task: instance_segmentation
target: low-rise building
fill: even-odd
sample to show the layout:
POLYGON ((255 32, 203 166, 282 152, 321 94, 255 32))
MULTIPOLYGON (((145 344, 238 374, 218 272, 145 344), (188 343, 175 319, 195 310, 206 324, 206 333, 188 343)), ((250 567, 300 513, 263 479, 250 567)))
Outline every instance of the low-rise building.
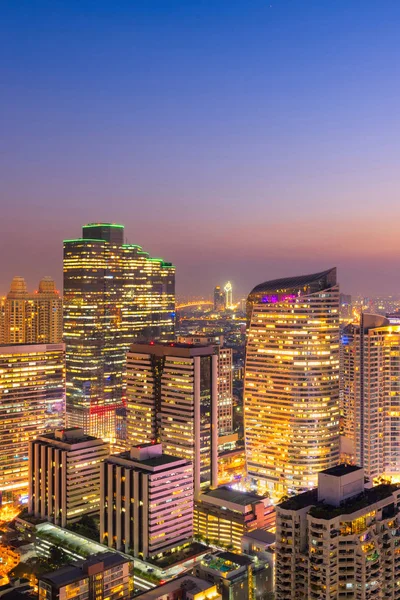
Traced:
POLYGON ((127 552, 131 551, 135 557, 144 559, 156 556, 191 540, 193 535, 193 477, 192 464, 187 460, 163 454, 161 444, 146 444, 141 446, 133 447, 130 451, 109 457, 102 466, 101 476, 100 540, 110 547, 127 552))
POLYGON ((276 600, 314 600, 353 599, 362 600, 400 599, 400 486, 385 484, 373 487, 365 481, 363 468, 349 465, 339 465, 319 473, 318 488, 293 497, 277 506, 276 544, 276 600))
POLYGON ((242 538, 245 533, 259 528, 264 529, 272 529, 275 524, 275 510, 269 499, 255 494, 233 490, 226 485, 201 495, 199 500, 195 502, 194 519, 194 534, 208 543, 240 551, 242 538))
POLYGON ((77 428, 56 429, 53 433, 38 436, 35 440, 31 441, 29 447, 29 513, 37 517, 43 518, 63 527, 69 523, 77 521, 84 515, 95 514, 99 512, 100 502, 100 465, 109 454, 109 444, 100 439, 84 434, 83 429, 77 428))
POLYGON ((130 598, 133 587, 130 583, 129 560, 115 553, 108 552, 93 557, 85 561, 64 567, 53 572, 39 576, 38 587, 39 591, 38 600, 64 600, 68 599, 79 600, 121 600, 130 598))
POLYGON ((196 576, 201 578, 211 583, 216 583, 218 592, 222 595, 222 600, 255 600, 264 598, 267 593, 271 592, 271 583, 268 570, 263 563, 260 563, 245 555, 228 552, 219 552, 206 555, 201 562, 194 567, 193 572, 196 576))

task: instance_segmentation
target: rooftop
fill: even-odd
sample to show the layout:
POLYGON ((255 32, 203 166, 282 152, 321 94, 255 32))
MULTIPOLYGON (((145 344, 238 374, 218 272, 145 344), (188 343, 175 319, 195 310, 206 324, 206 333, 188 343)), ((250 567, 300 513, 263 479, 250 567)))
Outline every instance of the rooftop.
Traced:
POLYGON ((51 441, 60 442, 67 444, 71 444, 92 441, 103 441, 101 439, 84 433, 82 429, 82 435, 78 435, 77 428, 73 428, 67 429, 62 430, 55 430, 54 432, 41 434, 37 439, 42 441, 43 439, 51 441))
POLYGON ((286 292, 298 290, 311 286, 315 292, 319 290, 328 289, 336 284, 336 267, 325 271, 308 275, 283 278, 264 282, 254 287, 250 294, 261 292, 286 292))
POLYGON ((217 498, 221 500, 238 504, 242 506, 246 506, 252 503, 263 501, 264 497, 250 492, 245 492, 237 490, 224 486, 223 486, 213 490, 208 491, 203 495, 207 497, 217 498))
POLYGON ((274 544, 276 540, 276 534, 259 528, 249 532, 244 533, 243 537, 248 538, 261 543, 268 545, 274 544))
POLYGON ((185 357, 189 358, 195 356, 213 355, 215 352, 214 345, 209 344, 205 345, 181 343, 174 342, 170 343, 165 342, 163 343, 158 342, 154 343, 138 342, 139 343, 132 344, 129 351, 130 353, 145 354, 149 354, 157 356, 168 356, 185 357))
POLYGON ((76 564, 63 567, 60 569, 42 575, 39 579, 50 583, 55 587, 60 588, 73 582, 87 577, 87 568, 99 563, 103 563, 105 571, 129 561, 118 554, 109 552, 104 553, 92 556, 86 560, 76 564))
POLYGON ((318 499, 318 489, 314 489, 303 493, 293 496, 279 504, 278 506, 283 509, 288 510, 300 510, 309 506, 317 505, 318 499))
POLYGON ((347 464, 339 464, 339 465, 329 468, 321 472, 321 473, 337 477, 341 477, 350 473, 361 470, 363 469, 359 466, 347 464))
POLYGON ((390 484, 383 484, 370 488, 366 488, 362 493, 348 499, 339 506, 332 506, 323 502, 316 503, 308 513, 315 518, 328 520, 340 515, 348 515, 373 505, 384 499, 390 498, 393 492, 400 489, 400 485, 390 484))
POLYGON ((192 593, 206 592, 215 585, 193 576, 184 575, 162 585, 138 595, 137 597, 143 600, 157 600, 160 598, 164 598, 168 594, 173 593, 178 590, 183 589, 192 593))
POLYGON ((219 553, 205 555, 200 563, 207 568, 217 571, 225 576, 231 572, 236 571, 242 567, 246 567, 252 563, 252 561, 249 557, 242 555, 229 552, 217 552, 219 553))
MULTIPOLYGON (((130 452, 128 451, 115 455, 116 459, 118 457, 149 467, 154 467, 166 465, 177 462, 178 461, 182 461, 183 459, 171 455, 163 454, 157 456, 142 460, 131 457, 130 452)), ((111 455, 108 460, 114 458, 111 455)))

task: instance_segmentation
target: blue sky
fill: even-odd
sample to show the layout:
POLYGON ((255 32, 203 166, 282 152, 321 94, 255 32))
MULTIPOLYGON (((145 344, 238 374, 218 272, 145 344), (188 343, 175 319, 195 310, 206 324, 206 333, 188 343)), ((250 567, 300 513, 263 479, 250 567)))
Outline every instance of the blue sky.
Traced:
POLYGON ((171 1, 6 1, 2 3, 0 23, 1 126, 0 197, 3 218, 0 250, 10 256, 0 277, 0 291, 6 291, 13 275, 24 275, 32 287, 42 275, 53 275, 61 285, 62 238, 78 237, 83 223, 102 220, 125 223, 129 241, 176 263, 178 293, 209 294, 214 285, 230 278, 242 295, 261 280, 338 266, 342 290, 361 293, 400 292, 396 277, 400 251, 397 232, 400 125, 399 108, 399 1, 298 0, 177 2, 171 1))

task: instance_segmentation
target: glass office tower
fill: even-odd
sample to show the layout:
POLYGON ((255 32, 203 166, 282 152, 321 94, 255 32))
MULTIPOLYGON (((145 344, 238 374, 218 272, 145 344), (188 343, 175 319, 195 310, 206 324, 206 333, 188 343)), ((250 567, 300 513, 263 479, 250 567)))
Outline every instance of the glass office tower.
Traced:
POLYGON ((188 344, 174 343, 170 344, 133 344, 127 356, 127 419, 128 445, 133 446, 160 441, 166 454, 192 461, 193 467, 195 497, 197 498, 202 490, 217 486, 218 474, 218 357, 213 346, 199 346, 188 344))
POLYGON ((317 483, 317 473, 336 464, 339 458, 339 289, 336 283, 336 268, 317 274, 270 281, 254 287, 247 300, 248 330, 246 356, 244 400, 246 457, 249 476, 257 482, 262 492, 269 491, 274 497, 315 487, 317 483))
POLYGON ((151 258, 140 246, 124 243, 124 229, 122 225, 99 223, 84 226, 82 238, 64 241, 64 337, 66 344, 67 390, 67 413, 68 425, 82 427, 86 433, 113 441, 115 437, 116 411, 124 404, 125 392, 124 380, 126 353, 131 343, 138 340, 173 340, 175 321, 175 267, 159 258, 151 258))

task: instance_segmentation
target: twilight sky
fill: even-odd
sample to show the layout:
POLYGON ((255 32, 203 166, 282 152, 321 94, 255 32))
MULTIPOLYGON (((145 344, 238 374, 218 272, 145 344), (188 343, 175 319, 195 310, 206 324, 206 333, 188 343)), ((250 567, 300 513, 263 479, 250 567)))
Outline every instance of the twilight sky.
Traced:
POLYGON ((400 0, 3 0, 0 9, 0 154, 1 253, 0 292, 7 292, 12 275, 24 275, 32 289, 43 275, 51 275, 62 285, 62 239, 79 237, 82 223, 106 220, 125 224, 128 241, 177 264, 177 294, 210 294, 214 285, 230 279, 242 295, 260 281, 338 266, 342 291, 366 294, 400 292, 400 205, 399 201, 400 115, 400 0))

